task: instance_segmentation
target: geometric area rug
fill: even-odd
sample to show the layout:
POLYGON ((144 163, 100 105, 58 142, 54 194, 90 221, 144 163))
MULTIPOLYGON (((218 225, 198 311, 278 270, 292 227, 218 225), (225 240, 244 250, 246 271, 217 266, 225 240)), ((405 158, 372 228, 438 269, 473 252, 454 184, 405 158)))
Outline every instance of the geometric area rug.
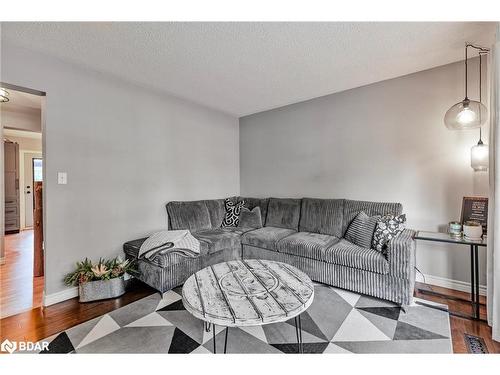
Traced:
MULTIPOLYGON (((303 351, 307 353, 452 353, 451 333, 448 312, 416 304, 407 307, 405 312, 396 304, 321 284, 315 284, 315 295, 313 303, 301 316, 303 334, 303 351)), ((180 286, 163 294, 156 293, 106 314, 71 328, 41 341, 50 341, 47 353, 213 353, 213 333, 204 331, 204 323, 190 314, 182 305, 180 286)), ((287 322, 252 327, 230 328, 228 334, 227 353, 297 353, 297 347, 294 319, 287 322)), ((224 342, 224 328, 216 326, 217 353, 222 353, 224 342)))

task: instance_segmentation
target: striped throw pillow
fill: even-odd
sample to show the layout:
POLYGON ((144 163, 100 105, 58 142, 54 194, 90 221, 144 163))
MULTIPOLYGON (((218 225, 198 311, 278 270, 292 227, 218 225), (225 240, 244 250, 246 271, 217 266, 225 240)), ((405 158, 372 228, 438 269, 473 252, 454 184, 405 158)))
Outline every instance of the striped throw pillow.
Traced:
POLYGON ((371 248, 374 231, 377 224, 381 217, 380 215, 372 216, 368 216, 364 211, 360 211, 351 223, 346 231, 345 238, 349 241, 361 247, 366 248, 371 248))

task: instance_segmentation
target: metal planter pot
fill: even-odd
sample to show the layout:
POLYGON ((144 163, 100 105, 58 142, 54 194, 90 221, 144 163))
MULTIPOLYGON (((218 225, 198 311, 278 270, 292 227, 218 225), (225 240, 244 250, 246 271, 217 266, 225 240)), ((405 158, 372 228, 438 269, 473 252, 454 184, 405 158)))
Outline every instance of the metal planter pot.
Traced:
POLYGON ((125 281, 123 276, 119 277, 108 280, 102 280, 87 282, 79 285, 79 302, 87 302, 118 297, 125 293, 125 281))

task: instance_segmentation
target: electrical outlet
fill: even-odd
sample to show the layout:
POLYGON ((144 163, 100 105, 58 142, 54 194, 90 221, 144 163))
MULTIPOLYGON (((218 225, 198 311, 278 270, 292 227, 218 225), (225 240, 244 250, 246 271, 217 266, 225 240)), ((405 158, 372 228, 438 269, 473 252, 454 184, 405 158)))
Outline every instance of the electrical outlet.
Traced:
POLYGON ((58 172, 58 184, 67 184, 67 173, 65 172, 58 172))

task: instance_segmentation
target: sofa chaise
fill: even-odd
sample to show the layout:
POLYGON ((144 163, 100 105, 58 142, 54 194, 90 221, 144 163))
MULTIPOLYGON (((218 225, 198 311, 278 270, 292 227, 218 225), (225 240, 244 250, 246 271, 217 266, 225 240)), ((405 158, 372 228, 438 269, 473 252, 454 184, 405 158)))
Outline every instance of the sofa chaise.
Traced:
MULTIPOLYGON (((168 225, 170 230, 187 229, 200 241, 200 255, 188 256, 184 253, 172 251, 151 261, 143 258, 137 260, 140 280, 162 292, 180 285, 192 274, 206 266, 229 260, 257 258, 280 261, 296 266, 318 282, 406 305, 412 302, 415 279, 415 250, 414 231, 406 229, 390 241, 386 253, 358 246, 346 240, 344 236, 349 225, 359 212, 363 211, 370 216, 390 214, 398 215, 402 213, 402 205, 398 203, 383 203, 342 199, 292 198, 265 198, 231 197, 234 202, 243 200, 248 209, 260 206, 263 228, 220 227, 225 215, 225 199, 176 202, 170 202, 166 205, 168 216, 168 225)), ((123 249, 128 259, 136 259, 139 249, 145 238, 124 243, 123 249)))

